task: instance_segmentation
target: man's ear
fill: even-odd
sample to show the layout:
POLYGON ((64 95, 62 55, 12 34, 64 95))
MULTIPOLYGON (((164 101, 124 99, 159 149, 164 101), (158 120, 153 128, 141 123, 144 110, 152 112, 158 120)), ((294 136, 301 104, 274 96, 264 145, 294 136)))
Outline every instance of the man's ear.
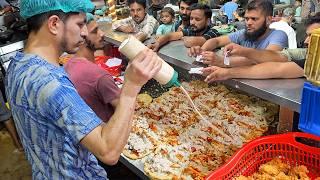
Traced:
POLYGON ((53 15, 49 17, 47 21, 47 24, 49 32, 55 35, 57 35, 59 31, 59 30, 63 25, 62 26, 63 22, 64 21, 60 21, 62 20, 56 15, 53 15))
POLYGON ((268 26, 272 23, 272 16, 267 16, 266 18, 266 22, 268 26))

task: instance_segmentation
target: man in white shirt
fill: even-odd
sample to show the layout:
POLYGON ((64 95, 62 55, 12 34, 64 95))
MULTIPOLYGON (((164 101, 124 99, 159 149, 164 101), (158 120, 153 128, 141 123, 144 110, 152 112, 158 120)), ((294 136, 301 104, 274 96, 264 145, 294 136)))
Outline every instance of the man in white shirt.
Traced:
POLYGON ((288 45, 289 49, 295 49, 297 48, 296 33, 295 31, 290 25, 294 17, 295 13, 294 9, 292 8, 286 8, 283 12, 283 16, 280 21, 271 23, 269 26, 270 29, 282 30, 283 31, 287 34, 288 38, 288 45))
POLYGON ((126 33, 134 33, 136 38, 141 41, 145 41, 146 39, 150 38, 153 33, 155 32, 159 25, 158 21, 152 16, 148 15, 146 12, 146 0, 127 0, 130 10, 130 17, 117 21, 112 24, 112 29, 118 31, 126 33))

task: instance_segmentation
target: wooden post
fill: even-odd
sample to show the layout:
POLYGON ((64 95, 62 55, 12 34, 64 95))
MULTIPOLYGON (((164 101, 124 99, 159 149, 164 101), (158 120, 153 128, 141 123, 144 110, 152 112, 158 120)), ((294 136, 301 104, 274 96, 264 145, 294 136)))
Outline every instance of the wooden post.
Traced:
POLYGON ((294 112, 291 110, 287 108, 280 106, 279 117, 279 121, 277 129, 277 131, 279 134, 282 133, 291 132, 293 129, 293 120, 294 112))

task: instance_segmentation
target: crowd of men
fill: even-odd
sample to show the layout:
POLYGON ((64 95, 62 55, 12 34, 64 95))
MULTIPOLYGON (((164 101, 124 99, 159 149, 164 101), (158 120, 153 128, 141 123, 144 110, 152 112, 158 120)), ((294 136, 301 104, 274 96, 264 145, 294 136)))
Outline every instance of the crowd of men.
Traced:
MULTIPOLYGON (((148 46, 156 52, 170 41, 183 40, 185 45, 188 49, 188 55, 192 57, 200 56, 205 64, 210 66, 204 70, 203 75, 208 76, 206 80, 212 80, 211 76, 220 75, 217 79, 240 78, 244 76, 247 78, 271 78, 276 77, 280 78, 299 77, 303 75, 300 71, 290 71, 295 73, 289 75, 282 71, 283 75, 275 73, 268 76, 262 71, 257 71, 257 76, 252 76, 244 74, 240 77, 221 74, 217 73, 217 69, 221 70, 239 70, 232 67, 258 68, 267 64, 282 63, 281 65, 288 64, 289 60, 298 60, 301 67, 306 57, 306 48, 300 49, 297 44, 296 32, 291 26, 297 15, 297 11, 301 11, 301 5, 300 1, 296 1, 294 8, 288 8, 283 11, 282 16, 275 21, 272 2, 265 0, 256 0, 250 1, 245 8, 245 12, 242 18, 245 28, 226 35, 220 35, 218 31, 212 26, 211 21, 212 11, 207 5, 200 4, 197 0, 181 0, 179 3, 179 18, 174 23, 175 31, 157 36, 156 42, 148 46), (252 51, 259 51, 259 53, 276 53, 279 57, 275 59, 269 58, 247 58, 248 54, 234 53, 234 49, 240 48, 245 48, 252 51), (230 65, 226 66, 223 61, 225 56, 229 56, 230 61, 230 65), (287 60, 282 60, 284 55, 287 60)), ((130 29, 129 33, 133 33, 142 41, 147 38, 140 39, 142 33, 146 37, 151 37, 158 27, 158 21, 153 17, 147 14, 145 9, 146 5, 146 0, 127 0, 131 11, 131 16, 126 19, 113 23, 113 29, 117 31, 128 33, 127 29, 130 29), (135 5, 145 12, 139 14, 135 12, 135 5)), ((229 22, 233 22, 238 19, 237 8, 237 0, 233 0, 221 6, 221 12, 223 12, 228 16, 229 22)), ((314 29, 316 29, 318 24, 319 14, 317 14, 308 18, 305 24, 309 33, 314 29)), ((308 42, 307 40, 304 47, 306 47, 308 42)))

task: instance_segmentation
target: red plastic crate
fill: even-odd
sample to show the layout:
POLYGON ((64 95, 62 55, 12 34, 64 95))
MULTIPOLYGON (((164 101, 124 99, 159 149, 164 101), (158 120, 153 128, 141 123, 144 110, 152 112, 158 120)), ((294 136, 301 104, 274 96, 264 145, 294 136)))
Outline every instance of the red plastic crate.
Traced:
POLYGON ((95 63, 102 68, 108 72, 113 76, 118 76, 122 73, 121 72, 122 65, 115 66, 111 67, 107 66, 105 63, 107 60, 113 58, 109 56, 96 56, 95 59, 95 63))
POLYGON ((288 134, 274 135, 262 137, 252 141, 245 145, 233 155, 227 163, 209 175, 207 179, 213 180, 228 179, 232 179, 241 175, 248 176, 258 171, 259 166, 277 157, 292 165, 305 165, 311 173, 307 174, 313 179, 320 176, 320 148, 310 146, 297 141, 297 137, 298 138, 308 139, 314 141, 319 144, 320 142, 320 137, 315 136, 310 134, 302 133, 286 133, 288 134))

